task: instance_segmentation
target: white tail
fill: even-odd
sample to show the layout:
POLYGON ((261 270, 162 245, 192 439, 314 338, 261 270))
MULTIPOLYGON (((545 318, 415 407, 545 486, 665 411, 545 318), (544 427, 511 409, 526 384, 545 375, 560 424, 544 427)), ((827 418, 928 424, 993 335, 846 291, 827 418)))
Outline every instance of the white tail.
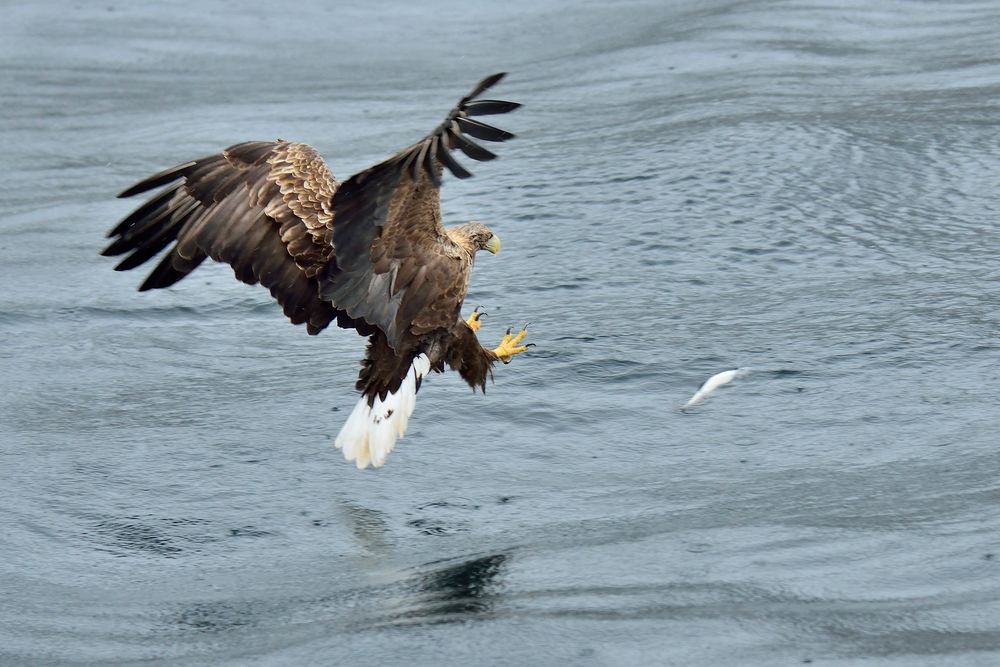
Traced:
POLYGON ((406 376, 395 393, 387 394, 384 400, 376 396, 372 406, 368 405, 367 397, 362 396, 335 440, 335 446, 343 451, 346 461, 354 460, 359 469, 365 469, 370 463, 375 467, 381 467, 398 438, 404 436, 410 415, 414 410, 418 383, 430 370, 430 359, 423 353, 414 358, 406 376))

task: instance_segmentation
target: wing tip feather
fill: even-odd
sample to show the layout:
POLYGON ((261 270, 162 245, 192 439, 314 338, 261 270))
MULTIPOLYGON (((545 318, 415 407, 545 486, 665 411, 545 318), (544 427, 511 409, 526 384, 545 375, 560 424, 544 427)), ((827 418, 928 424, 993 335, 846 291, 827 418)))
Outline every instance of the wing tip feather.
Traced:
POLYGON ((472 119, 475 115, 492 115, 510 112, 522 107, 521 103, 498 100, 475 100, 478 96, 505 78, 508 72, 498 72, 482 79, 467 96, 463 97, 442 124, 430 135, 410 149, 411 154, 403 158, 404 170, 413 182, 417 182, 420 170, 426 172, 433 186, 441 187, 441 179, 431 163, 437 162, 457 178, 464 179, 473 176, 449 152, 456 148, 470 158, 479 161, 495 160, 496 155, 468 139, 466 135, 487 141, 500 142, 515 138, 515 134, 472 119))
POLYGON ((197 161, 188 161, 188 162, 175 166, 160 172, 131 186, 115 196, 118 198, 127 198, 153 189, 170 183, 184 176, 186 171, 197 164, 197 161))

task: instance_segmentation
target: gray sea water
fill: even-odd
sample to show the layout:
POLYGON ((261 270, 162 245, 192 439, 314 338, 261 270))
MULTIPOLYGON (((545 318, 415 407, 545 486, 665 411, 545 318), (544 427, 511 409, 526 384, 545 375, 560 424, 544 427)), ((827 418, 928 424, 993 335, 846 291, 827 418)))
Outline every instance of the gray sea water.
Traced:
POLYGON ((5 3, 0 24, 0 391, 0 665, 1000 665, 1000 288, 1000 137, 1000 4, 979 2, 771 0, 453 3, 75 2, 5 3), (423 387, 409 432, 382 470, 358 472, 330 444, 350 409, 363 338, 338 329, 313 338, 286 322, 264 290, 236 283, 228 266, 204 266, 171 290, 138 294, 141 272, 117 273, 100 253, 106 231, 135 204, 113 196, 140 177, 240 141, 281 137, 311 143, 342 179, 421 137, 482 75, 511 72, 492 96, 525 104, 499 124, 519 134, 466 182, 447 181, 442 196, 447 221, 484 220, 503 238, 504 252, 479 260, 467 306, 482 304, 491 315, 481 334, 487 341, 528 320, 535 348, 499 371, 485 398, 452 375, 433 376, 423 387), (686 412, 679 408, 713 373, 746 365, 754 371, 686 412))

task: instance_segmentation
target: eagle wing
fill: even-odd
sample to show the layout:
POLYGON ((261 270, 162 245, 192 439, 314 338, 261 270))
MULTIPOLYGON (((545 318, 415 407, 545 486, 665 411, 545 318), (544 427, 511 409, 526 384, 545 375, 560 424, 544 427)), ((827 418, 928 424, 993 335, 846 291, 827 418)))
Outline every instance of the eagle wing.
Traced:
POLYGON ((444 167, 459 179, 471 176, 449 152, 456 149, 479 161, 493 160, 496 156, 470 138, 498 142, 513 138, 512 134, 481 122, 472 117, 510 112, 521 105, 512 102, 476 99, 505 76, 502 72, 486 78, 458 102, 442 123, 424 138, 386 160, 351 177, 338 188, 331 204, 335 214, 332 236, 336 253, 319 279, 319 296, 333 303, 351 319, 377 327, 384 333, 391 348, 400 352, 405 337, 452 326, 465 295, 471 265, 446 234, 441 222, 439 191, 444 167))
POLYGON ((115 239, 101 254, 111 256, 128 254, 115 268, 122 271, 138 267, 173 244, 141 286, 140 290, 168 287, 186 276, 208 257, 231 265, 239 281, 266 286, 293 323, 306 323, 309 333, 316 334, 336 318, 341 326, 367 328, 344 315, 330 303, 319 298, 317 276, 333 255, 331 224, 333 215, 330 203, 339 185, 317 152, 305 144, 277 141, 239 143, 219 154, 182 164, 146 179, 118 195, 123 198, 168 186, 125 218, 108 236, 115 239))

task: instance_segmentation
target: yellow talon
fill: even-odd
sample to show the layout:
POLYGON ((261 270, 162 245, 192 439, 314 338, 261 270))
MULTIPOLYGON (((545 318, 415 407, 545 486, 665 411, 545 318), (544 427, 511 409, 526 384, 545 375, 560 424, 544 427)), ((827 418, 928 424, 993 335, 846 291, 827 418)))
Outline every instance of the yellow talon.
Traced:
POLYGON ((480 311, 480 306, 477 306, 466 320, 466 322, 471 329, 476 333, 482 325, 480 318, 487 313, 485 313, 480 311))
POLYGON ((498 347, 493 350, 493 353, 505 364, 509 363, 514 356, 527 350, 533 344, 519 345, 527 334, 527 327, 525 326, 515 335, 511 335, 511 329, 508 329, 506 334, 498 347))

